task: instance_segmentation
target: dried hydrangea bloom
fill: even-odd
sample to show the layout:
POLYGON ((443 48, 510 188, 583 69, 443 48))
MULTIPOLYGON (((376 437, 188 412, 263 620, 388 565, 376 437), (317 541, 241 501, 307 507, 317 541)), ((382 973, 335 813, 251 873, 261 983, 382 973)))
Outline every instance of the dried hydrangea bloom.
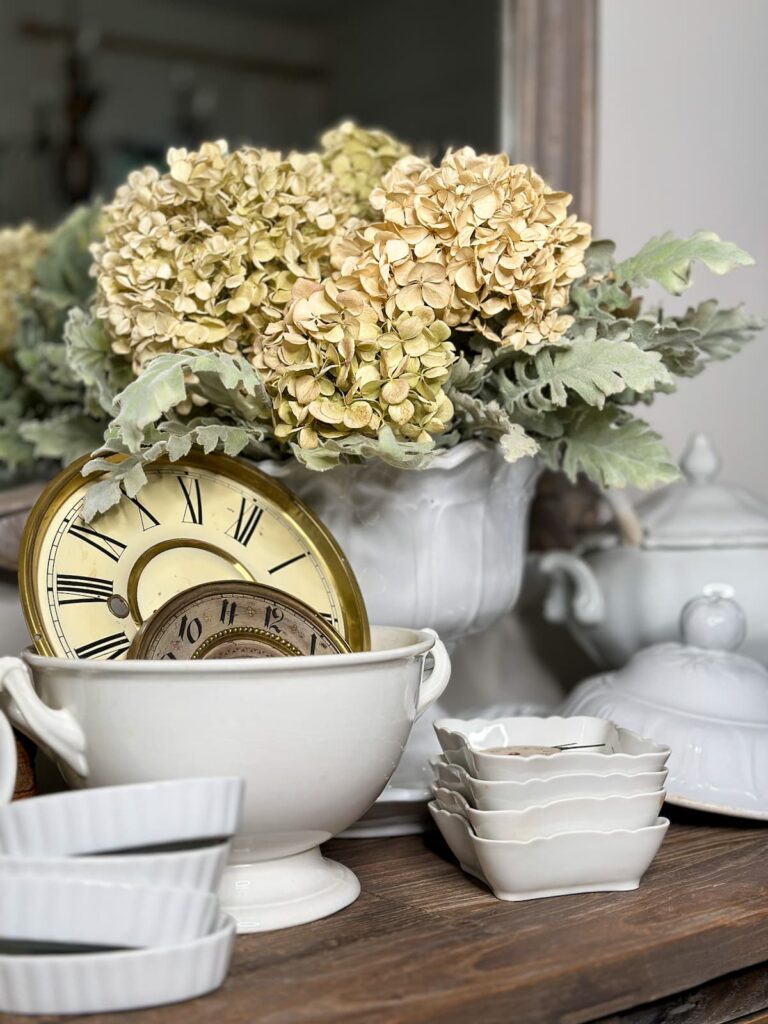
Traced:
POLYGON ((368 198, 372 189, 380 184, 382 177, 400 159, 409 153, 409 147, 382 131, 362 129, 349 120, 326 132, 321 138, 323 164, 335 178, 338 189, 353 200, 355 213, 363 215, 370 212, 368 198))
POLYGON ((584 274, 583 256, 591 237, 591 228, 566 211, 572 198, 566 193, 553 191, 528 165, 511 165, 505 155, 478 155, 470 148, 447 153, 439 167, 411 155, 398 162, 371 193, 370 202, 383 219, 377 224, 356 227, 349 236, 332 243, 332 263, 346 279, 358 279, 364 292, 382 304, 389 319, 423 304, 451 327, 478 330, 497 343, 518 348, 558 340, 573 321, 560 312, 567 303, 572 282, 584 274))
POLYGON ((380 310, 361 289, 343 287, 344 282, 331 277, 323 282, 299 281, 294 288, 292 300, 282 320, 268 325, 255 344, 253 360, 273 398, 277 437, 308 449, 315 448, 323 438, 338 438, 355 433, 376 437, 382 425, 388 425, 399 439, 424 441, 444 431, 454 412, 444 390, 455 355, 448 328, 425 306, 400 315, 391 323, 383 322, 380 310))
POLYGON ((297 278, 319 279, 328 268, 329 240, 337 228, 337 215, 349 217, 349 209, 332 208, 333 181, 317 155, 288 155, 247 147, 229 153, 225 142, 205 143, 197 153, 175 148, 168 151, 168 172, 161 174, 151 167, 132 173, 106 209, 104 242, 93 246, 97 284, 97 316, 103 320, 115 351, 131 357, 136 373, 157 353, 209 346, 231 353, 250 349, 254 332, 279 319, 297 278))
POLYGON ((49 235, 38 231, 30 224, 25 224, 17 228, 8 228, 0 230, 0 351, 6 351, 13 342, 18 325, 17 299, 30 291, 34 284, 34 273, 37 262, 44 253, 48 245, 49 235))

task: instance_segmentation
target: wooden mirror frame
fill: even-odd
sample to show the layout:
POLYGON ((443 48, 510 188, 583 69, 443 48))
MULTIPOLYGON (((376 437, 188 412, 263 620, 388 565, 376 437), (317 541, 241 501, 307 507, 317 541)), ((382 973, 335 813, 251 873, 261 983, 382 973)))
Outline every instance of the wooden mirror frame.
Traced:
POLYGON ((597 30, 597 0, 501 0, 501 57, 499 123, 499 146, 516 160, 533 165, 548 182, 573 194, 575 210, 581 218, 592 221, 595 211, 596 171, 597 30))

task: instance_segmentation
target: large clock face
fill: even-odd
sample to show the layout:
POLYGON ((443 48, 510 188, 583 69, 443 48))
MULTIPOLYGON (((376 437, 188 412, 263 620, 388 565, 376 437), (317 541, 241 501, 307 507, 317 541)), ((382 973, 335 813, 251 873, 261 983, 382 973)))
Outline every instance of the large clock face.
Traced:
POLYGON ((46 489, 30 515, 22 545, 21 578, 23 607, 37 647, 45 654, 82 659, 116 659, 124 657, 139 626, 171 597, 197 584, 225 580, 247 580, 267 584, 297 597, 332 625, 355 651, 368 646, 368 626, 363 602, 348 564, 326 530, 284 487, 238 460, 213 455, 153 464, 147 468, 148 482, 136 498, 123 497, 120 504, 86 524, 82 516, 85 494, 93 479, 80 476, 83 460, 66 470, 46 489))

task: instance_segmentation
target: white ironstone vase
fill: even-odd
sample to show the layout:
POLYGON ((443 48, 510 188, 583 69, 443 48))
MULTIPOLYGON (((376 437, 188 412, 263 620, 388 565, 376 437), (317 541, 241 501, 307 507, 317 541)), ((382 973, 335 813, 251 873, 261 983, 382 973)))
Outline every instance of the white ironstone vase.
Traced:
POLYGON ((434 628, 445 642, 454 642, 467 635, 485 630, 513 607, 518 596, 524 564, 529 506, 539 469, 537 461, 528 457, 515 463, 505 462, 498 447, 470 440, 436 455, 426 470, 398 470, 380 462, 341 465, 324 473, 311 472, 296 462, 261 464, 262 468, 283 481, 317 513, 336 538, 351 563, 363 592, 370 619, 374 624, 434 628))
MULTIPOLYGON (((311 472, 296 462, 261 464, 261 468, 282 480, 315 511, 335 536, 357 574, 371 623, 435 629, 450 649, 470 634, 484 631, 512 609, 519 594, 526 550, 528 514, 540 465, 533 458, 507 463, 497 446, 469 440, 437 454, 425 470, 401 470, 379 462, 341 465, 324 473, 311 472)), ((386 795, 390 804, 426 796, 430 779, 428 758, 439 751, 430 723, 446 713, 437 704, 417 725, 386 795)), ((391 834, 416 830, 417 823, 411 828, 392 823, 391 834)), ((465 694, 471 690, 468 679, 461 687, 465 694)))

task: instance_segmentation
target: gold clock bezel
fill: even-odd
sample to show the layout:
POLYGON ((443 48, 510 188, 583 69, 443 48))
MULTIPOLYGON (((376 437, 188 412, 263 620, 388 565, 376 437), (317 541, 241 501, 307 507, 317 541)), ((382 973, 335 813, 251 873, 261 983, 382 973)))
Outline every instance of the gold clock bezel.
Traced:
MULTIPOLYGON (((190 604, 212 596, 217 598, 242 592, 244 587, 258 589, 259 595, 270 599, 276 604, 280 604, 301 615, 327 640, 336 646, 335 654, 350 653, 350 647, 347 641, 309 606, 293 595, 268 585, 247 581, 240 583, 230 580, 199 584, 178 593, 158 608, 139 628, 132 640, 127 655, 128 659, 143 660, 159 660, 146 658, 146 649, 154 641, 154 634, 171 620, 187 610, 190 604)), ((225 628, 217 631, 201 643, 199 650, 208 647, 213 640, 242 633, 258 634, 262 638, 267 637, 273 642, 276 649, 280 650, 282 644, 292 645, 266 630, 246 626, 225 628)), ((285 650, 280 651, 285 656, 309 657, 298 650, 293 654, 285 650)), ((197 660, 203 656, 195 653, 191 660, 197 660)))
MULTIPOLYGON (((315 552, 338 598, 345 639, 351 651, 367 651, 370 647, 370 631, 367 613, 361 591, 347 558, 329 531, 304 503, 279 481, 241 459, 219 453, 206 454, 194 451, 182 458, 173 461, 164 456, 152 464, 164 464, 179 468, 202 469, 225 477, 260 494, 289 519, 300 536, 315 552)), ((82 469, 93 456, 84 455, 60 472, 42 491, 27 518, 20 543, 19 576, 20 599, 25 620, 38 653, 47 656, 60 656, 45 631, 40 600, 36 585, 42 544, 51 522, 64 503, 80 490, 101 479, 102 473, 83 478, 82 469)), ((124 454, 110 454, 107 461, 118 463, 124 460, 124 454)))

